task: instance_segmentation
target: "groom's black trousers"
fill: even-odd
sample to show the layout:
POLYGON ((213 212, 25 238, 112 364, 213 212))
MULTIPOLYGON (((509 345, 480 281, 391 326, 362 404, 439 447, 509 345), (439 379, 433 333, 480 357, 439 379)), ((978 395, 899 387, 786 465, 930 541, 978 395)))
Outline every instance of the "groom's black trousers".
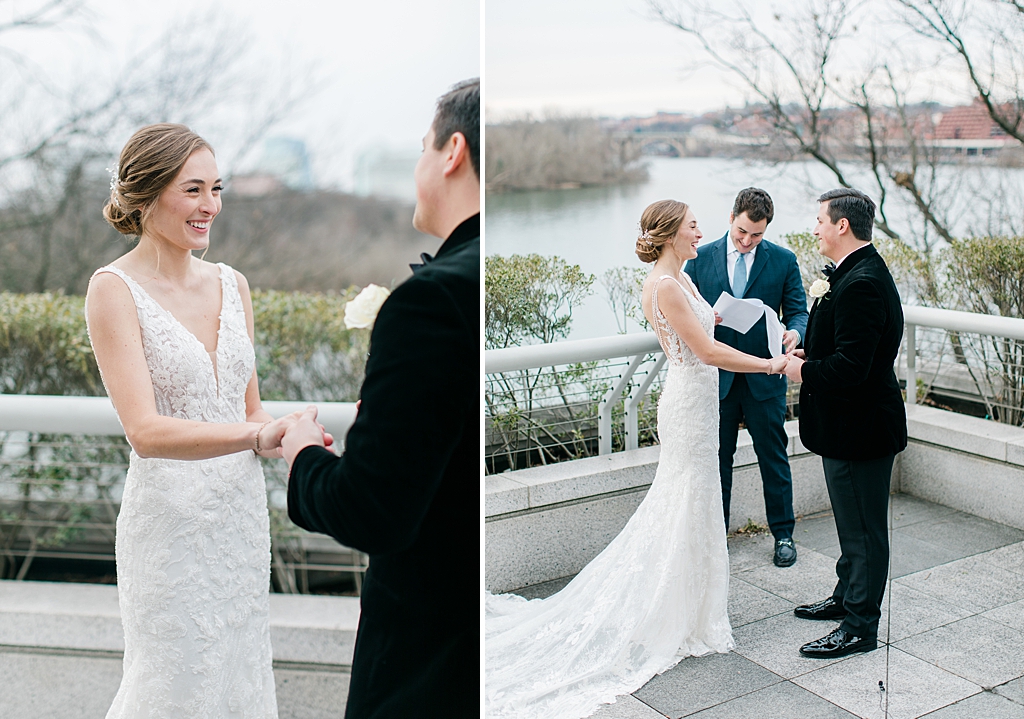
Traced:
POLYGON ((880 611, 888 573, 889 552, 887 514, 894 454, 880 459, 866 460, 843 460, 822 458, 825 477, 835 519, 842 554, 836 565, 838 581, 832 597, 844 605, 849 614, 839 627, 855 636, 866 638, 877 638, 880 611))

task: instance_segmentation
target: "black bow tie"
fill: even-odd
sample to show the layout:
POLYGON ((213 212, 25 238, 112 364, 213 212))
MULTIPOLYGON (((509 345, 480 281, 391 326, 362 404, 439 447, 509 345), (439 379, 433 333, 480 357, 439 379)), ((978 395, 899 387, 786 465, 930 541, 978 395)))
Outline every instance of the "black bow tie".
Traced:
POLYGON ((822 268, 822 274, 827 278, 831 276, 836 269, 836 265, 830 262, 822 268))
POLYGON ((435 258, 427 253, 421 253, 420 257, 422 261, 422 264, 416 263, 410 263, 410 268, 414 274, 421 270, 435 258))

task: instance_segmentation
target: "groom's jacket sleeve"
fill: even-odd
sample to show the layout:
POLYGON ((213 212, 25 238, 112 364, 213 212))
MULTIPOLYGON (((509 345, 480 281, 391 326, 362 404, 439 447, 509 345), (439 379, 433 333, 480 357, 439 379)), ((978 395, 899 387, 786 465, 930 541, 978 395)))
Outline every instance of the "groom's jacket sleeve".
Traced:
POLYGON ((817 302, 834 302, 834 351, 826 356, 809 360, 802 366, 802 381, 813 389, 841 389, 864 385, 873 369, 892 369, 875 362, 876 351, 883 334, 881 329, 890 325, 892 321, 881 291, 869 278, 855 279, 843 287, 841 296, 831 297, 817 302))
POLYGON ((331 536, 343 544, 370 554, 395 553, 409 548, 415 540, 452 455, 465 432, 478 432, 477 425, 469 426, 466 404, 477 405, 480 379, 477 309, 461 307, 444 283, 415 276, 398 287, 381 308, 373 327, 359 414, 347 436, 345 453, 340 457, 320 447, 307 447, 295 458, 289 479, 288 513, 295 525, 331 536))

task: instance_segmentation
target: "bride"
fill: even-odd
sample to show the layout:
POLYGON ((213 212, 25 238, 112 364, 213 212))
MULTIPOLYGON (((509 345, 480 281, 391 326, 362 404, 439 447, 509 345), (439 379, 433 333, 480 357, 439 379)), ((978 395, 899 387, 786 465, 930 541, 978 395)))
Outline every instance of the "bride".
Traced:
POLYGON ((116 532, 116 556, 119 602, 125 637, 123 678, 106 719, 136 717, 277 718, 269 625, 270 543, 266 488, 258 457, 280 457, 280 439, 292 416, 275 421, 261 406, 255 368, 252 307, 246 279, 226 265, 213 265, 191 255, 208 247, 211 225, 220 210, 222 186, 212 148, 184 125, 158 124, 142 128, 132 136, 122 151, 103 217, 122 234, 139 236, 138 246, 94 274, 85 299, 88 330, 103 381, 132 449, 116 532))
POLYGON ((577 719, 642 687, 651 677, 674 666, 682 657, 729 651, 733 646, 727 606, 729 572, 725 527, 722 518, 718 455, 718 367, 737 372, 782 373, 788 360, 785 356, 771 360, 747 355, 713 339, 715 313, 681 271, 685 260, 693 258, 702 235, 692 212, 685 203, 664 199, 645 208, 635 249, 641 261, 655 263, 643 286, 643 310, 669 360, 667 379, 658 406, 658 430, 661 446, 659 467, 648 493, 620 534, 561 591, 547 598, 528 601, 514 595, 486 595, 485 684, 488 717, 530 717, 534 719, 577 719))

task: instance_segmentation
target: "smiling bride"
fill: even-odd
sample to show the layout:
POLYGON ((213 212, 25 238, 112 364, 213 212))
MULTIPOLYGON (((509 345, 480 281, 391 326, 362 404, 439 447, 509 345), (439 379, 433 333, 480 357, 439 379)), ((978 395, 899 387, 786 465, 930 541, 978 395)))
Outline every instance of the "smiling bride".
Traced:
POLYGON ((280 457, 280 438, 291 417, 274 420, 261 406, 255 368, 252 307, 246 279, 225 264, 209 264, 191 253, 208 248, 211 226, 221 208, 221 180, 210 144, 183 125, 155 124, 136 131, 122 151, 103 216, 121 234, 139 236, 137 246, 93 275, 86 299, 88 330, 102 378, 132 449, 116 532, 118 595, 125 637, 123 681, 106 717, 277 717, 269 626, 270 542, 266 487, 258 456, 280 457))

